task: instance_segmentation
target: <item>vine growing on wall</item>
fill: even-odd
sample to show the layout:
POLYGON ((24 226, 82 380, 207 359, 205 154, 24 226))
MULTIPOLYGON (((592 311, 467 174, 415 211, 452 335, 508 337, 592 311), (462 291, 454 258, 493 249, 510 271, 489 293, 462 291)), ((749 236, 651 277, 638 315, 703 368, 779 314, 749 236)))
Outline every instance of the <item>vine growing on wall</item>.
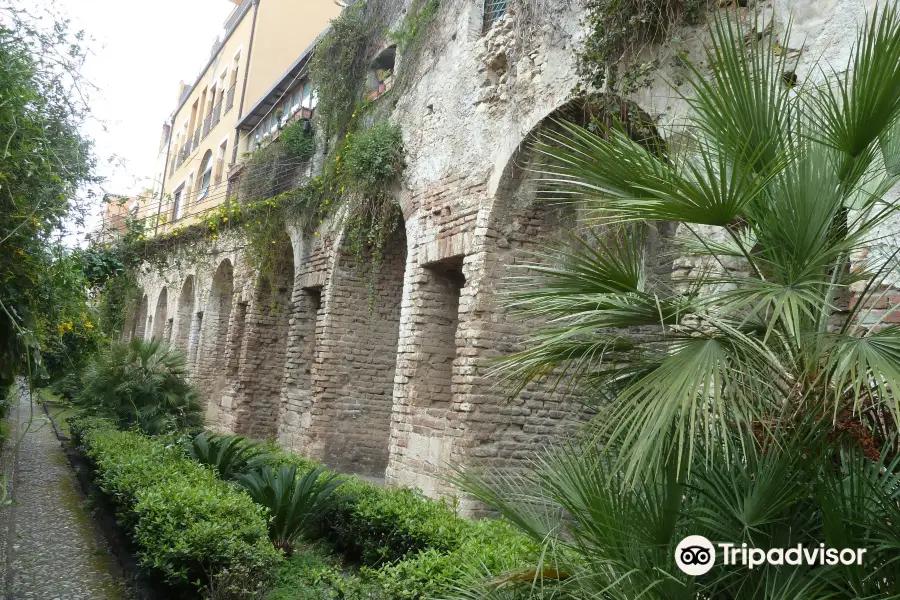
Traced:
POLYGON ((590 89, 599 90, 605 86, 609 92, 626 94, 649 84, 655 72, 660 66, 658 58, 641 61, 640 56, 642 51, 653 44, 677 41, 675 31, 682 26, 700 22, 711 4, 710 0, 585 0, 586 15, 583 22, 588 32, 583 46, 578 55, 577 67, 581 82, 576 95, 590 89))
POLYGON ((430 23, 434 21, 440 6, 440 0, 414 0, 401 24, 394 30, 390 32, 389 37, 396 43, 397 49, 401 54, 407 53, 412 48, 422 39, 421 34, 430 23))
POLYGON ((339 135, 349 122, 360 97, 368 63, 369 51, 378 32, 380 20, 374 18, 373 9, 366 3, 358 3, 343 10, 341 14, 332 21, 328 32, 315 48, 309 67, 310 77, 315 82, 318 98, 316 109, 316 118, 322 127, 326 138, 339 135))

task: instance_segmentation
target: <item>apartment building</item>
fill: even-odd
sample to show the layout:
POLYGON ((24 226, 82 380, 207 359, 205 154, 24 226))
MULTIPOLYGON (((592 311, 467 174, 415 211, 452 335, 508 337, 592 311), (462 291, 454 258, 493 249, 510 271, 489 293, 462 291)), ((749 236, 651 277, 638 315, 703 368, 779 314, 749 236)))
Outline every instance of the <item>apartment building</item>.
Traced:
MULTIPOLYGON (((167 233, 176 228, 196 222, 225 200, 228 170, 239 160, 237 126, 249 107, 257 106, 281 80, 285 71, 293 69, 299 57, 342 9, 334 2, 317 0, 231 0, 236 6, 225 22, 223 35, 215 41, 208 60, 193 83, 179 85, 176 107, 164 129, 159 157, 162 163, 155 202, 144 203, 140 209, 150 235, 167 233)), ((310 86, 305 93, 309 104, 310 86)))

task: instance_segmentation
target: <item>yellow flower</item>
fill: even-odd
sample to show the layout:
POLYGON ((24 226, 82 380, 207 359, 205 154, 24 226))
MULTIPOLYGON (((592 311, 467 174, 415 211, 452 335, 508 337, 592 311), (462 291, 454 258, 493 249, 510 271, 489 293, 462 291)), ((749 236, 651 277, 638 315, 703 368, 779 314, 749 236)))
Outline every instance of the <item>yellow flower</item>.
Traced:
POLYGON ((18 249, 16 252, 18 255, 23 256, 24 256, 24 251, 22 249, 18 249))
POLYGON ((90 329, 94 328, 93 327, 92 323, 90 321, 86 321, 84 324, 85 328, 90 329))

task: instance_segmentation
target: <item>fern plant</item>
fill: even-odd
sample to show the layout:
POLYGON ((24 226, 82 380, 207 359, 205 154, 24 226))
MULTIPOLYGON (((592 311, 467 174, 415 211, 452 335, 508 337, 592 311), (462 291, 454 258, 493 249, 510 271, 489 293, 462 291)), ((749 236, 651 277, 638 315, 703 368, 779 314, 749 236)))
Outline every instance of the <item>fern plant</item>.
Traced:
POLYGON ((241 436, 213 434, 204 432, 191 439, 188 449, 189 456, 199 462, 213 467, 223 480, 233 480, 236 475, 260 468, 271 462, 272 457, 259 442, 253 442, 241 436))
POLYGON ((276 548, 282 549, 288 557, 292 554, 293 546, 297 539, 312 529, 326 511, 333 506, 336 500, 333 492, 345 481, 334 473, 326 473, 323 468, 317 468, 302 475, 298 475, 296 466, 283 466, 276 470, 268 466, 249 473, 236 475, 236 480, 244 487, 255 502, 267 508, 271 518, 269 528, 271 538, 276 548))
POLYGON ((112 419, 122 429, 137 428, 150 435, 189 430, 202 425, 202 412, 199 393, 189 381, 185 356, 180 352, 160 342, 135 339, 128 343, 117 343, 101 353, 85 370, 83 377, 83 388, 76 400, 79 405, 92 413, 112 419))

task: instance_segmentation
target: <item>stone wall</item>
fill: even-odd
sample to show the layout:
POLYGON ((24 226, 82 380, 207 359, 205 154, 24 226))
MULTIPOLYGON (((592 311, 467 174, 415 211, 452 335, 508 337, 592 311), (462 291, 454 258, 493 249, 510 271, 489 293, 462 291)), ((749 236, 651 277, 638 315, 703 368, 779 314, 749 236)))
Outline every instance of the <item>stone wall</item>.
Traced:
MULTIPOLYGON (((408 163, 396 198, 404 218, 381 265, 373 272, 359 270, 336 219, 313 236, 299 225, 288 226, 290 268, 271 280, 257 281, 245 258, 239 233, 203 243, 202 258, 192 264, 147 271, 142 277, 144 296, 129 333, 139 337, 168 337, 192 353, 191 370, 208 400, 207 420, 216 428, 276 439, 286 448, 312 456, 338 468, 420 487, 429 495, 453 493, 442 477, 452 467, 479 464, 508 468, 574 428, 582 415, 566 403, 573 401, 546 385, 533 385, 511 399, 489 374, 490 360, 521 348, 522 337, 533 325, 512 320, 503 307, 504 280, 541 245, 565 243, 565 232, 578 225, 573 214, 535 201, 535 181, 528 170, 527 142, 554 116, 566 116, 576 79, 574 50, 582 37, 577 3, 557 2, 528 33, 516 25, 515 14, 505 16, 482 36, 480 3, 457 0, 443 4, 416 59, 400 56, 397 69, 407 69, 406 84, 392 112, 403 131, 408 163)), ((787 18, 794 18, 791 50, 799 52, 798 77, 811 76, 812 56, 843 66, 858 23, 875 3, 861 0, 781 0, 756 6, 775 11, 775 31, 783 31, 787 18)), ((628 99, 656 121, 664 138, 676 141, 686 113, 686 102, 660 82, 678 75, 666 66, 657 82, 628 99)), ((688 46, 697 49, 700 32, 684 31, 688 46)), ((662 228, 654 244, 662 243, 674 228, 662 228)))

